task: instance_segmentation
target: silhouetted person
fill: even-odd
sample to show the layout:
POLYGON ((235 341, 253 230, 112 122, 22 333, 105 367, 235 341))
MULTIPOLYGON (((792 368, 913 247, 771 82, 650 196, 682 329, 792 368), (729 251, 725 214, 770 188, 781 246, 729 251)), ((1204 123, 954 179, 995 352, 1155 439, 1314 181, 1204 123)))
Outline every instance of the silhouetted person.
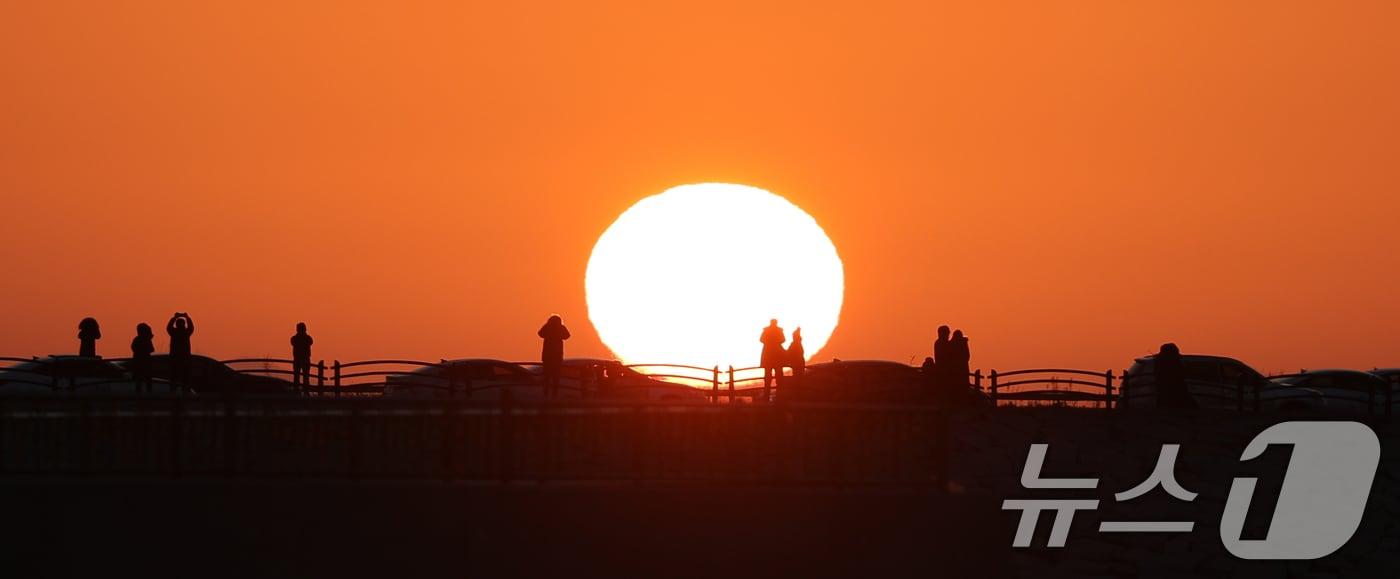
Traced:
POLYGON ((567 328, 563 325, 561 317, 553 314, 539 331, 538 336, 543 340, 542 355, 542 365, 545 396, 551 398, 557 396, 560 384, 560 376, 563 359, 564 341, 570 338, 570 334, 567 328))
POLYGON ((168 359, 170 367, 170 375, 172 383, 172 391, 177 387, 184 391, 189 391, 191 345, 191 337, 194 332, 194 325, 192 319, 185 313, 177 312, 167 323, 166 331, 170 338, 168 359))
POLYGON ((769 325, 763 329, 760 338, 763 347, 761 353, 760 364, 764 371, 763 380, 765 397, 767 396, 775 379, 782 374, 786 352, 783 345, 787 340, 783 329, 777 325, 777 319, 771 319, 769 325))
POLYGON ((787 347, 786 351, 787 365, 793 369, 793 378, 796 380, 800 379, 805 373, 805 350, 803 345, 800 326, 793 331, 791 344, 787 347))
POLYGON ((933 346, 934 355, 937 371, 935 375, 936 387, 940 390, 951 386, 948 380, 950 369, 953 365, 954 355, 952 351, 952 343, 950 339, 951 328, 943 324, 937 330, 938 337, 933 346))
POLYGON ((1190 409, 1197 408, 1197 404, 1189 393, 1185 379, 1185 373, 1184 366, 1179 348, 1173 343, 1166 343, 1161 346, 1158 353, 1154 357, 1154 380, 1157 390, 1158 407, 1162 408, 1183 409, 1190 409))
POLYGON ((136 334, 131 343, 131 355, 130 368, 137 392, 142 393, 150 393, 152 389, 152 363, 151 356, 155 350, 153 339, 153 331, 147 323, 139 323, 136 327, 136 334))
POLYGON ((970 348, 967 338, 960 329, 953 332, 951 340, 952 366, 949 370, 949 387, 967 387, 970 371, 970 348))
POLYGON ((101 336, 98 321, 91 317, 87 317, 80 321, 78 337, 80 343, 79 356, 92 357, 96 357, 96 342, 101 336))
POLYGON ((310 386, 311 351, 314 340, 307 332, 307 328, 305 322, 299 322, 296 326, 296 333, 289 339, 292 347, 292 363, 294 382, 300 388, 303 395, 309 394, 310 386))
POLYGON ((932 401, 937 401, 941 399, 941 393, 938 389, 938 370, 934 358, 930 356, 925 358, 920 368, 920 375, 923 388, 922 396, 925 400, 932 401))

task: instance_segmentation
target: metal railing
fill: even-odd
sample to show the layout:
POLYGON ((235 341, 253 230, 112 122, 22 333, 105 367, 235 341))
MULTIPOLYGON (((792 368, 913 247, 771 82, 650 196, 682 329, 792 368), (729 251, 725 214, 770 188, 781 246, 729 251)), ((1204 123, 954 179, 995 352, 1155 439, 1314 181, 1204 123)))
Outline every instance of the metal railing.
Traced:
MULTIPOLYGON (((1001 372, 993 369, 988 376, 989 382, 987 393, 993 404, 1024 405, 1098 406, 1111 409, 1114 404, 1114 385, 1115 377, 1112 371, 1098 372, 1075 369, 1051 368, 1036 368, 1001 372)), ((977 373, 980 383, 980 369, 977 373)))
MULTIPOLYGON (((422 397, 452 400, 499 400, 507 395, 520 399, 544 397, 537 372, 477 381, 458 377, 449 361, 430 362, 404 359, 316 362, 310 365, 309 382, 297 393, 310 398, 379 398, 390 387, 422 392, 422 397)), ((1132 389, 1133 381, 1149 378, 1149 374, 1061 368, 1031 368, 1006 371, 974 371, 968 374, 969 383, 995 405, 1112 408, 1134 402, 1144 406, 1154 404, 1155 389, 1132 389)), ((649 398, 641 393, 627 394, 626 390, 645 391, 663 386, 697 392, 712 403, 773 401, 773 390, 764 388, 762 367, 702 366, 660 363, 646 363, 621 366, 655 381, 638 384, 619 383, 606 392, 589 379, 565 381, 557 388, 566 398, 594 398, 604 394, 620 398, 649 398)), ((123 358, 81 359, 74 357, 26 358, 0 356, 0 397, 12 393, 75 395, 108 390, 110 395, 129 393, 131 376, 119 365, 129 360, 123 358), (71 366, 86 364, 108 365, 100 376, 74 375, 71 366)), ((1266 383, 1191 380, 1190 394, 1205 406, 1246 411, 1275 410, 1286 407, 1299 408, 1318 401, 1335 402, 1338 407, 1363 407, 1366 415, 1391 415, 1395 403, 1393 390, 1400 388, 1400 378, 1390 377, 1392 387, 1351 395, 1288 388, 1266 383)), ((277 358, 239 358, 214 361, 234 373, 272 378, 287 383, 287 392, 292 393, 293 360, 277 358)), ((175 390, 168 380, 154 379, 156 392, 175 390)), ((537 367, 539 362, 518 362, 519 367, 537 367)), ((928 387, 910 383, 911 388, 928 387)))

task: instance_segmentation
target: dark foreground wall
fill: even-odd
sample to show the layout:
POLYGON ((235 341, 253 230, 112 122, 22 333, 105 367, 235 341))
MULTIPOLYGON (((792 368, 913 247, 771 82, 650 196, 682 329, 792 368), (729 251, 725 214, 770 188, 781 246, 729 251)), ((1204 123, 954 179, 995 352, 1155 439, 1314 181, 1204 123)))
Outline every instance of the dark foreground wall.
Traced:
POLYGON ((1250 538, 1265 538, 1290 452, 1284 446, 1246 464, 1238 456, 1252 437, 1287 417, 1228 413, 1179 414, 1006 408, 953 415, 949 421, 951 493, 943 494, 927 484, 918 488, 755 487, 731 483, 672 485, 515 483, 509 488, 430 482, 254 480, 190 481, 0 478, 0 570, 4 577, 146 575, 263 577, 418 576, 649 577, 978 577, 1400 577, 1400 428, 1384 421, 1370 422, 1381 443, 1382 458, 1360 527, 1351 541, 1334 554, 1314 561, 1242 561, 1227 552, 1219 536, 1220 518, 1233 477, 1256 477, 1261 481, 1245 525, 1250 538), (1044 514, 1029 550, 1010 547, 1020 513, 1000 509, 1006 498, 1100 500, 1100 509, 1076 515, 1064 549, 1045 548, 1051 517, 1044 514), (1176 479, 1199 497, 1189 503, 1174 499, 1159 489, 1134 501, 1116 502, 1113 494, 1134 487, 1152 472, 1162 443, 1182 444, 1176 479), (1030 444, 1039 442, 1051 444, 1043 476, 1100 478, 1099 488, 1084 490, 1026 490, 1018 482, 1030 444), (1190 520, 1197 526, 1192 533, 1107 534, 1098 532, 1098 522, 1116 520, 1190 520))
POLYGON ((840 492, 803 489, 572 487, 498 489, 434 483, 84 482, 11 482, 0 484, 0 507, 7 535, 0 550, 0 565, 5 577, 170 575, 191 577, 478 576, 589 577, 1005 577, 1008 569, 996 550, 1008 533, 990 500, 897 491, 840 492))

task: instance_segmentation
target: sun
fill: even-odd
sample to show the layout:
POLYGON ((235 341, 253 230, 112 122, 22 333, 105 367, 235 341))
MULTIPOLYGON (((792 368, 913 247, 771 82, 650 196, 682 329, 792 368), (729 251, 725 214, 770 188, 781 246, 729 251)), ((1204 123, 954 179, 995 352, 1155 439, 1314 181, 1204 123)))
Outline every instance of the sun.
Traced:
POLYGON ((639 201, 621 215, 598 239, 588 263, 585 280, 588 315, 604 343, 626 363, 672 363, 704 367, 755 366, 760 358, 759 334, 770 319, 777 319, 788 335, 801 326, 805 354, 810 359, 826 344, 838 324, 844 293, 844 267, 830 238, 810 215, 784 198, 759 188, 734 184, 704 183, 678 186, 639 201))

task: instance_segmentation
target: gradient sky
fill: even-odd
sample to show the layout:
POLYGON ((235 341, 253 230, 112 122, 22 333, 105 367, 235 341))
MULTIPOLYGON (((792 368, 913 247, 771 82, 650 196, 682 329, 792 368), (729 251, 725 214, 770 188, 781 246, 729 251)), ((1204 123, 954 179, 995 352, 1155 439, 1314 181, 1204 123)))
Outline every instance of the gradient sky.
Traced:
POLYGON ((1234 355, 1265 371, 1400 364, 1400 145, 1400 6, 1392 2, 1172 2, 766 3, 745 1, 523 3, 317 2, 47 2, 0 2, 0 352, 14 356, 76 350, 76 322, 89 314, 103 323, 102 355, 125 356, 135 322, 162 324, 173 311, 189 311, 198 323, 195 350, 217 356, 285 355, 294 322, 309 322, 321 358, 489 356, 525 360, 539 355, 535 329, 554 311, 572 328, 571 356, 606 353, 586 318, 582 276, 592 244, 617 215, 638 199, 681 183, 725 180, 767 188, 802 206, 823 225, 845 260, 847 292, 841 324, 820 357, 922 359, 940 321, 964 328, 972 339, 975 368, 1048 365, 1118 370, 1170 338, 1186 351, 1234 355))

